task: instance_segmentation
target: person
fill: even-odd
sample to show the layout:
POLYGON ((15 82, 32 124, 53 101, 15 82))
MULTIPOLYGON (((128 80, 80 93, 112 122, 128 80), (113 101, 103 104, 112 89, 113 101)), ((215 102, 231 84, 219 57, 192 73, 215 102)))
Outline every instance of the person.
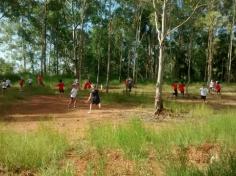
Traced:
POLYGON ((125 82, 126 88, 126 93, 128 89, 129 92, 131 92, 133 85, 133 81, 131 77, 127 78, 125 82))
POLYGON ((185 89, 185 85, 181 80, 181 82, 178 86, 178 88, 180 92, 182 95, 183 97, 184 95, 185 89))
POLYGON ((38 85, 44 86, 43 79, 42 75, 38 75, 37 77, 37 81, 38 85))
POLYGON ((221 94, 221 86, 219 81, 216 81, 215 88, 215 90, 218 95, 221 94))
POLYGON ((205 102, 206 101, 206 97, 208 93, 208 89, 206 87, 204 83, 200 89, 200 93, 201 99, 205 102))
POLYGON ((215 91, 214 87, 215 89, 215 81, 213 80, 212 79, 209 85, 209 92, 214 92, 215 91))
POLYGON ((22 76, 19 81, 20 91, 23 91, 23 87, 25 82, 22 76))
POLYGON ((178 92, 177 88, 178 86, 177 81, 174 81, 171 86, 172 86, 173 92, 174 90, 173 94, 176 98, 178 96, 178 92))
POLYGON ((90 80, 87 80, 84 85, 84 89, 86 90, 87 89, 91 89, 91 84, 92 84, 90 80))
POLYGON ((101 104, 100 99, 99 92, 97 88, 97 85, 96 88, 93 84, 91 85, 92 91, 90 93, 89 97, 87 101, 88 103, 90 100, 90 105, 88 113, 91 113, 92 107, 94 104, 98 105, 99 109, 101 108, 101 104))
POLYGON ((11 81, 8 79, 6 79, 6 84, 7 88, 10 88, 11 86, 11 81))
POLYGON ((64 86, 65 86, 62 80, 60 79, 58 84, 57 85, 60 96, 61 95, 64 93, 64 86))
POLYGON ((73 107, 76 108, 76 104, 77 100, 76 99, 78 92, 78 84, 73 83, 72 85, 72 89, 70 93, 70 100, 68 106, 69 109, 72 104, 73 104, 73 107))
POLYGON ((32 86, 32 83, 33 81, 31 77, 29 77, 27 81, 27 82, 29 86, 32 86))
POLYGON ((3 95, 6 90, 7 88, 6 80, 4 78, 1 83, 2 93, 3 95))

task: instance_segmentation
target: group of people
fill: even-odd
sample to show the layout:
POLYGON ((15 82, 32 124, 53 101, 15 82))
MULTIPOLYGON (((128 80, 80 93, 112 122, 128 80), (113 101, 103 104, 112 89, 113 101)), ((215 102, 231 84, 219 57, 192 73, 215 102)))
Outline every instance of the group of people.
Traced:
MULTIPOLYGON (((20 78, 18 82, 19 86, 19 90, 22 91, 23 91, 23 87, 25 86, 25 82, 28 86, 32 86, 33 80, 30 76, 27 80, 26 82, 25 80, 21 75, 20 78)), ((1 87, 3 91, 3 93, 6 89, 11 87, 12 86, 11 81, 10 79, 3 79, 1 82, 1 87)), ((44 86, 43 79, 44 78, 40 75, 37 76, 37 81, 38 85, 44 86)))
MULTIPOLYGON (((99 91, 95 85, 89 80, 84 84, 84 89, 89 89, 90 91, 89 98, 88 96, 87 102, 90 102, 89 110, 88 113, 91 113, 93 105, 98 105, 99 109, 101 108, 101 103, 99 93, 99 91)), ((70 100, 68 106, 68 110, 72 105, 74 109, 75 107, 76 109, 77 97, 79 90, 79 80, 77 79, 73 82, 72 87, 72 88, 70 92, 70 100)), ((57 85, 59 93, 62 94, 64 93, 64 87, 65 85, 62 80, 59 80, 59 83, 57 85)))
POLYGON ((182 81, 179 83, 176 81, 171 84, 173 85, 171 85, 174 92, 173 93, 173 94, 176 98, 178 95, 178 90, 183 97, 185 93, 185 85, 182 81))
POLYGON ((201 100, 202 98, 205 103, 208 92, 212 94, 214 93, 212 92, 216 92, 217 95, 220 95, 221 93, 222 86, 221 85, 219 81, 217 81, 211 80, 210 84, 209 85, 209 90, 206 85, 204 85, 200 88, 200 92, 201 100))
POLYGON ((9 79, 3 79, 1 82, 2 93, 3 92, 6 90, 6 89, 11 87, 11 80, 9 79))
MULTIPOLYGON (((211 81, 208 87, 208 88, 204 83, 200 89, 200 96, 201 98, 205 103, 207 95, 209 93, 213 94, 213 92, 216 92, 216 94, 220 94, 221 92, 221 85, 219 81, 217 81, 211 80, 211 81)), ((173 94, 176 98, 178 95, 178 91, 180 92, 183 97, 185 93, 185 84, 182 82, 179 83, 176 81, 172 83, 173 94)))
MULTIPOLYGON (((25 79, 21 76, 19 82, 18 80, 19 83, 20 91, 23 91, 23 88, 25 85, 26 82, 28 86, 32 86, 33 82, 33 79, 30 77, 29 76, 27 80, 25 83, 25 79)), ((38 75, 36 79, 37 81, 37 85, 42 86, 44 86, 43 79, 42 75, 38 75)))
POLYGON ((209 92, 211 93, 216 92, 218 94, 222 93, 221 92, 221 85, 219 81, 217 81, 211 80, 210 84, 209 85, 209 92))

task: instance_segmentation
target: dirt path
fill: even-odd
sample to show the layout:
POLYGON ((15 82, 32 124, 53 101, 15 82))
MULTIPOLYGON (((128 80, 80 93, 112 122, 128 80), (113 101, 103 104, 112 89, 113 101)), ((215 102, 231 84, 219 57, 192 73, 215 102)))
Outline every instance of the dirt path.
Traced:
POLYGON ((16 104, 11 107, 9 112, 4 119, 3 123, 4 128, 14 130, 20 132, 32 131, 36 129, 42 123, 50 124, 60 131, 67 134, 72 139, 78 139, 78 137, 84 137, 84 133, 88 128, 90 123, 112 122, 117 123, 121 121, 126 120, 134 115, 138 113, 142 113, 143 109, 132 107, 117 106, 103 105, 101 109, 98 109, 95 105, 92 113, 88 114, 89 104, 85 102, 85 99, 79 100, 77 108, 70 108, 69 110, 67 106, 68 102, 68 98, 53 96, 35 96, 28 100, 16 104))

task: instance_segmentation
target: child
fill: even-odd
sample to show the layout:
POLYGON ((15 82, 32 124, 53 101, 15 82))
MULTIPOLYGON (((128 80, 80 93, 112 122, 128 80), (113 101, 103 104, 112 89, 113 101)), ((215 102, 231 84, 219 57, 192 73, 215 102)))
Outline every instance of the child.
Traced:
POLYGON ((64 86, 65 86, 63 82, 61 81, 63 80, 59 80, 59 83, 57 84, 58 90, 61 96, 64 92, 64 86))
POLYGON ((177 89, 178 85, 176 80, 172 85, 171 85, 174 92, 173 94, 176 98, 178 94, 178 93, 177 89))
POLYGON ((89 80, 85 82, 84 87, 85 91, 87 89, 91 89, 91 84, 92 84, 90 80, 89 80))
POLYGON ((38 75, 37 80, 38 85, 43 86, 44 86, 43 79, 42 75, 38 75))
POLYGON ((31 87, 32 86, 32 82, 33 82, 32 78, 28 77, 30 78, 27 80, 28 85, 31 87))
POLYGON ((128 89, 130 93, 133 86, 133 82, 132 78, 128 77, 130 78, 126 79, 125 83, 126 87, 126 93, 127 91, 128 89))
POLYGON ((70 95, 70 101, 68 105, 68 108, 70 108, 70 107, 73 103, 73 107, 76 108, 76 99, 78 92, 78 84, 73 83, 72 85, 72 89, 70 95))
POLYGON ((202 100, 203 98, 204 103, 206 101, 206 97, 208 93, 208 89, 206 88, 204 84, 203 85, 200 89, 200 94, 202 100))
POLYGON ((221 87, 220 82, 216 81, 215 88, 216 93, 219 95, 221 92, 221 87))
POLYGON ((180 92, 182 95, 183 97, 184 95, 185 89, 185 85, 182 81, 178 86, 178 88, 180 92))
POLYGON ((8 79, 6 79, 6 84, 7 88, 10 88, 11 86, 11 81, 8 79))
POLYGON ((23 87, 25 82, 22 76, 19 81, 20 91, 23 91, 23 87))
POLYGON ((98 105, 99 109, 101 108, 100 98, 98 89, 93 86, 95 85, 91 85, 92 90, 89 97, 87 101, 89 102, 90 100, 90 108, 88 112, 89 113, 91 113, 92 107, 93 103, 94 104, 98 105))
POLYGON ((209 92, 214 92, 215 85, 215 81, 213 80, 212 79, 209 85, 209 92))
POLYGON ((5 78, 1 83, 2 90, 2 94, 4 94, 5 90, 6 92, 7 86, 5 78))

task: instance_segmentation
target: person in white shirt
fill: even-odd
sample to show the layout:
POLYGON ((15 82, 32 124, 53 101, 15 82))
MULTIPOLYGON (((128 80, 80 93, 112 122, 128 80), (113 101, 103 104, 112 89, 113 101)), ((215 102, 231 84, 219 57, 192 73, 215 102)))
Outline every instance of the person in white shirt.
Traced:
POLYGON ((6 91, 7 87, 6 80, 4 80, 1 82, 2 94, 6 91))
POLYGON ((214 80, 211 80, 211 81, 209 85, 209 91, 210 93, 215 91, 214 88, 215 88, 215 84, 216 84, 214 80))
POLYGON ((9 88, 11 87, 11 82, 8 78, 6 81, 6 85, 8 89, 9 88))
POLYGON ((68 106, 69 109, 72 104, 73 104, 73 107, 76 108, 76 104, 77 100, 76 99, 78 92, 78 86, 79 88, 78 84, 73 83, 72 85, 72 89, 70 95, 70 100, 68 106))
POLYGON ((200 94, 202 100, 203 98, 204 103, 206 101, 206 97, 208 93, 208 90, 204 84, 200 89, 200 94))
POLYGON ((31 86, 32 86, 32 82, 33 82, 32 78, 29 78, 27 81, 28 85, 31 86))

